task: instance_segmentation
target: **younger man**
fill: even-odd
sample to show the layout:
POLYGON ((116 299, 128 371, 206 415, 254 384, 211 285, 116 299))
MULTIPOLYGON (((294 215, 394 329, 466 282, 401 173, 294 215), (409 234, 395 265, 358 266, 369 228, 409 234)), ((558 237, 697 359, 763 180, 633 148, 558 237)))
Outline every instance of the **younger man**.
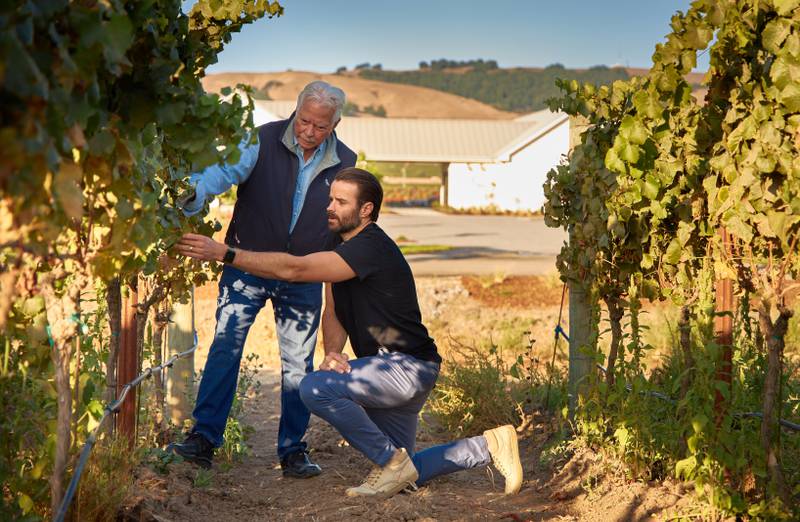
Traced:
POLYGON ((349 496, 393 495, 409 485, 420 484, 440 475, 493 463, 506 479, 505 493, 518 493, 523 480, 516 433, 511 425, 485 431, 483 435, 436 446, 415 454, 415 439, 418 415, 438 377, 441 359, 434 344, 422 322, 413 276, 409 266, 396 244, 376 225, 383 196, 379 181, 371 174, 358 168, 346 168, 339 172, 331 186, 328 210, 328 228, 343 240, 333 251, 297 256, 274 252, 253 252, 232 248, 200 235, 186 234, 176 246, 181 254, 203 260, 220 261, 226 258, 235 267, 258 276, 296 282, 326 281, 326 305, 322 320, 325 357, 318 371, 307 375, 300 384, 300 396, 310 411, 332 424, 353 447, 363 453, 375 465, 363 484, 346 490, 349 496), (357 358, 350 362, 342 350, 348 336, 357 358))

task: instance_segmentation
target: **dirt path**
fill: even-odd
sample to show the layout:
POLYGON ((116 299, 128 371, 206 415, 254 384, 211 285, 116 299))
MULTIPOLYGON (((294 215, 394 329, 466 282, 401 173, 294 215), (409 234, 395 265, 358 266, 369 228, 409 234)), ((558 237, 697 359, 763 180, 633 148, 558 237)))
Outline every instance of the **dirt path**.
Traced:
MULTIPOLYGON (((274 372, 262 373, 263 388, 247 403, 245 421, 256 429, 248 442, 251 453, 228 469, 216 463, 209 475, 186 463, 172 464, 168 475, 160 475, 148 468, 141 468, 123 519, 162 522, 274 521, 291 520, 335 521, 346 520, 449 521, 459 520, 566 521, 623 521, 666 520, 692 503, 681 485, 666 483, 649 484, 624 480, 624 474, 589 450, 578 451, 552 470, 541 465, 539 456, 549 434, 549 428, 540 424, 529 431, 521 442, 521 454, 526 479, 519 495, 507 497, 502 494, 503 480, 495 471, 493 479, 488 469, 473 469, 438 478, 416 492, 399 494, 389 499, 346 498, 346 488, 360 483, 369 469, 368 461, 344 442, 335 430, 319 419, 313 418, 307 437, 314 460, 324 468, 321 476, 307 480, 283 479, 275 454, 275 440, 279 415, 277 377, 274 372)), ((420 449, 444 441, 448 437, 427 426, 422 429, 419 438, 420 449)))
MULTIPOLYGON (((503 480, 495 471, 495 484, 487 469, 470 470, 441 478, 413 493, 403 493, 386 500, 352 499, 345 496, 345 488, 361 483, 369 468, 369 462, 355 450, 346 445, 337 432, 323 421, 313 417, 307 438, 313 457, 324 469, 322 476, 307 480, 283 479, 274 451, 279 413, 277 377, 274 372, 262 373, 263 385, 258 395, 249 400, 245 421, 256 429, 248 441, 252 453, 226 471, 216 463, 210 474, 210 484, 198 484, 198 469, 184 463, 171 465, 169 474, 164 477, 144 467, 138 481, 140 503, 130 514, 133 519, 196 522, 219 522, 225 520, 466 520, 531 519, 532 515, 540 514, 537 520, 567 515, 553 500, 544 499, 537 487, 538 479, 534 468, 535 448, 527 440, 522 446, 527 481, 520 495, 506 498, 502 493, 503 480)), ((442 436, 430 432, 424 428, 418 442, 421 448, 444 440, 442 436)))
MULTIPOLYGON (((255 429, 247 442, 251 453, 230 467, 217 462, 211 473, 202 473, 187 463, 171 464, 167 475, 159 474, 147 467, 138 468, 135 485, 123 513, 122 520, 189 522, 312 520, 412 520, 427 521, 474 520, 581 520, 592 521, 665 520, 692 507, 692 500, 679 484, 668 483, 646 483, 629 480, 625 469, 586 449, 577 448, 565 453, 553 466, 542 465, 540 455, 552 437, 553 429, 543 418, 522 435, 521 452, 526 480, 519 495, 503 497, 503 479, 495 472, 494 479, 487 469, 470 470, 439 478, 415 492, 399 494, 387 500, 346 498, 345 489, 362 482, 370 467, 368 460, 344 443, 336 430, 313 416, 307 438, 314 460, 323 467, 323 475, 309 480, 283 479, 274 450, 279 416, 278 358, 272 314, 268 306, 259 316, 248 337, 244 355, 255 352, 266 366, 259 374, 262 385, 258 394, 246 403, 244 421, 255 429)), ((558 313, 560 286, 544 279, 517 281, 513 279, 463 281, 459 277, 418 279, 417 283, 423 314, 432 332, 447 352, 447 336, 474 337, 477 331, 491 332, 500 326, 530 331, 541 343, 539 355, 549 354, 548 342, 558 313)), ((195 367, 202 370, 213 330, 216 290, 211 285, 197 290, 196 324, 201 345, 195 367)), ((418 440, 419 449, 450 440, 453 436, 436 430, 430 421, 422 424, 418 440)), ((494 339, 520 344, 523 340, 498 330, 494 339)))
MULTIPOLYGON (((272 372, 262 374, 262 390, 249 401, 245 421, 256 429, 248 442, 251 449, 250 455, 226 471, 215 465, 208 485, 197 485, 197 469, 185 463, 172 465, 169 475, 162 476, 143 468, 139 482, 146 491, 139 492, 147 499, 138 509, 143 519, 195 522, 217 522, 228 520, 496 520, 507 516, 512 519, 540 512, 548 518, 564 514, 552 501, 542 502, 542 495, 536 492, 531 444, 523 443, 523 457, 528 478, 522 493, 515 497, 504 497, 502 477, 495 473, 495 485, 486 469, 471 470, 441 478, 413 493, 403 493, 386 500, 352 499, 345 496, 345 488, 361 483, 369 468, 369 462, 355 450, 346 445, 337 432, 323 421, 313 417, 307 438, 314 459, 324 469, 321 476, 306 480, 283 479, 275 454, 275 436, 277 432, 279 411, 277 376, 272 372)), ((424 430, 419 441, 421 447, 432 445, 440 439, 424 430)))

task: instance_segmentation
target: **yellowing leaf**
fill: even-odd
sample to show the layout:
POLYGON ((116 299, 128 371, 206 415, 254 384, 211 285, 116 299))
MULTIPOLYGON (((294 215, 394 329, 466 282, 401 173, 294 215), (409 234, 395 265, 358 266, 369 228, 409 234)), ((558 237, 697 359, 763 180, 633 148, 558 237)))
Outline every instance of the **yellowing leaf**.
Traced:
POLYGON ((616 430, 614 434, 615 437, 618 441, 620 451, 624 452, 627 445, 627 442, 629 438, 629 432, 626 428, 622 427, 616 430))
POLYGON ((625 163, 622 161, 614 148, 610 148, 607 152, 605 158, 605 165, 610 171, 619 173, 620 174, 624 174, 626 169, 625 168, 625 163))
POLYGON ((753 237, 753 229, 737 215, 734 215, 724 223, 729 232, 746 243, 749 243, 753 237))
POLYGON ((776 58, 770 70, 770 77, 778 89, 782 89, 795 83, 800 82, 800 58, 784 54, 776 58))
POLYGON ((640 91, 633 95, 633 103, 638 113, 643 114, 649 118, 654 119, 659 117, 662 113, 663 109, 655 94, 648 91, 640 91))
POLYGON ((703 414, 701 413, 696 415, 692 419, 692 424, 693 430, 697 433, 702 432, 704 427, 708 424, 708 418, 703 414))
POLYGON ((84 200, 81 184, 82 178, 82 171, 80 167, 72 162, 62 162, 60 169, 54 179, 54 194, 58 202, 66 215, 73 220, 82 217, 84 200))
POLYGON ((791 83, 782 90, 780 95, 779 100, 790 112, 800 112, 800 86, 796 83, 791 83))
POLYGON ((778 53, 782 44, 791 31, 791 22, 784 18, 777 18, 767 24, 762 34, 762 42, 766 50, 774 53, 778 53))
POLYGON ((617 153, 622 160, 630 164, 634 164, 638 162, 640 154, 640 148, 636 145, 629 142, 623 137, 620 135, 615 139, 614 148, 617 149, 617 153))
POLYGON ((677 238, 673 238, 667 248, 664 258, 665 261, 670 264, 677 264, 680 260, 682 252, 682 248, 680 242, 677 238))
POLYGON ((644 144, 647 139, 647 130, 640 120, 636 119, 631 116, 625 116, 622 121, 619 128, 619 133, 629 142, 638 145, 644 144))
POLYGON ((22 493, 18 499, 18 503, 24 514, 28 513, 32 510, 34 506, 34 501, 26 494, 22 493))
POLYGON ((676 462, 675 469, 676 477, 684 479, 688 479, 691 477, 694 470, 696 466, 696 458, 693 456, 691 456, 676 462))
POLYGON ((660 185, 657 179, 651 175, 647 175, 644 183, 642 193, 646 199, 654 200, 658 198, 659 191, 660 189, 660 185))
POLYGON ((800 6, 800 0, 773 0, 773 3, 778 13, 783 16, 790 14, 792 11, 800 6))

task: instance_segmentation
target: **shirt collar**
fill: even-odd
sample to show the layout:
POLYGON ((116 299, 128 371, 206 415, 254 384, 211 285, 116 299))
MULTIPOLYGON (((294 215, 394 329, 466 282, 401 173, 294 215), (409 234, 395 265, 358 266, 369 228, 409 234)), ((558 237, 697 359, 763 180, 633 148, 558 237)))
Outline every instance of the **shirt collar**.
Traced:
MULTIPOLYGON (((291 131, 291 136, 292 150, 300 157, 304 157, 304 151, 297 140, 296 135, 291 131)), ((319 145, 318 145, 309 161, 314 158, 318 156, 323 155, 326 151, 328 143, 330 140, 330 136, 319 145)))

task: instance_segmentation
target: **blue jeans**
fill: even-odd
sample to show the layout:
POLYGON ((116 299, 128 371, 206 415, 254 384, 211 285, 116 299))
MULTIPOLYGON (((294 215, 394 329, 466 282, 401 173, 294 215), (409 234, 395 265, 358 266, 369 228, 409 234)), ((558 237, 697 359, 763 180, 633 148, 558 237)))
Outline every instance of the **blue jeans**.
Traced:
POLYGON ((440 364, 420 360, 405 354, 382 351, 376 356, 359 358, 350 362, 351 372, 346 374, 329 371, 316 371, 306 376, 300 384, 300 396, 312 413, 332 424, 350 444, 378 466, 384 466, 398 448, 405 448, 420 474, 416 484, 420 485, 437 476, 489 464, 491 459, 485 437, 481 436, 464 439, 432 447, 416 453, 415 444, 418 416, 438 376, 440 364))
POLYGON ((216 446, 221 446, 226 424, 236 390, 241 359, 247 334, 258 313, 268 300, 272 301, 276 323, 276 330, 281 358, 281 413, 278 435, 278 455, 280 459, 293 452, 307 449, 302 439, 308 426, 310 413, 300 398, 299 385, 304 376, 313 370, 313 358, 322 302, 321 283, 291 283, 261 278, 226 265, 219 283, 219 294, 216 314, 217 326, 201 381, 193 414, 196 421, 193 431, 203 435, 216 446))

